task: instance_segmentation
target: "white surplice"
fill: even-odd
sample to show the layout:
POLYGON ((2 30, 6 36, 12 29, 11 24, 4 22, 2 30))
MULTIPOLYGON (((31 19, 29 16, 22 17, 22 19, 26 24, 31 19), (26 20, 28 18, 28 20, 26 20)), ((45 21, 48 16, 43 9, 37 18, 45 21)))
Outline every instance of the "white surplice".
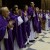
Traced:
POLYGON ((49 28, 48 24, 49 22, 48 23, 49 16, 49 14, 46 14, 46 21, 45 26, 45 30, 49 30, 49 28))
POLYGON ((5 34, 5 35, 3 39, 2 39, 0 43, 2 44, 0 44, 1 46, 1 50, 5 50, 4 39, 8 39, 8 35, 7 28, 5 34))
POLYGON ((30 33, 29 40, 34 40, 35 37, 35 33, 33 28, 32 21, 30 21, 30 26, 31 32, 30 33))

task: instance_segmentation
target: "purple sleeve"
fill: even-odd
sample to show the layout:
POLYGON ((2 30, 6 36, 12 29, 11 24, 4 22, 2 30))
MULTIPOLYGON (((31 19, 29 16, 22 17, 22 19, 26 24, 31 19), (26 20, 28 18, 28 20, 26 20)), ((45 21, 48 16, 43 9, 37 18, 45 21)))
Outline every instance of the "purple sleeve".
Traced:
POLYGON ((1 18, 0 21, 0 42, 2 40, 5 34, 6 29, 6 25, 5 24, 2 20, 1 18))

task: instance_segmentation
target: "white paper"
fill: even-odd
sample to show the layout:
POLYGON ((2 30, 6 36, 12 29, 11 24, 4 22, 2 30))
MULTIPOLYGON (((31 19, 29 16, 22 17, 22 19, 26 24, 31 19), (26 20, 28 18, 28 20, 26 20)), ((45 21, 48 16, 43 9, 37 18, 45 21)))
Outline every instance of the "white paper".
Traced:
POLYGON ((22 24, 23 22, 23 20, 20 15, 18 18, 18 26, 22 24))

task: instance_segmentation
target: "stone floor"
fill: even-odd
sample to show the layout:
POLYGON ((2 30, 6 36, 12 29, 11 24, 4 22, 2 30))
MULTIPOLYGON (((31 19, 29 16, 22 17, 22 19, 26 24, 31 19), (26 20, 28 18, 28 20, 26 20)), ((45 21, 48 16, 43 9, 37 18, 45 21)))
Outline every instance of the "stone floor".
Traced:
POLYGON ((50 31, 41 31, 43 32, 39 34, 39 38, 34 40, 36 41, 34 43, 30 43, 26 48, 23 49, 26 50, 50 50, 50 31))

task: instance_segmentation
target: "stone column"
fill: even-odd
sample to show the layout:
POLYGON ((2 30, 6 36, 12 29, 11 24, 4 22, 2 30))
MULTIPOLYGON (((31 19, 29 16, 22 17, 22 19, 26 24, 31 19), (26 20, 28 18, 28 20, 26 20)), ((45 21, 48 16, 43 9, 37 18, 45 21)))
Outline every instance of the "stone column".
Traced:
POLYGON ((41 0, 41 8, 43 9, 47 9, 45 10, 50 9, 50 0, 41 0))
POLYGON ((2 7, 2 0, 0 0, 0 7, 2 7))
POLYGON ((41 0, 41 8, 44 9, 45 9, 45 5, 44 0, 41 0))

